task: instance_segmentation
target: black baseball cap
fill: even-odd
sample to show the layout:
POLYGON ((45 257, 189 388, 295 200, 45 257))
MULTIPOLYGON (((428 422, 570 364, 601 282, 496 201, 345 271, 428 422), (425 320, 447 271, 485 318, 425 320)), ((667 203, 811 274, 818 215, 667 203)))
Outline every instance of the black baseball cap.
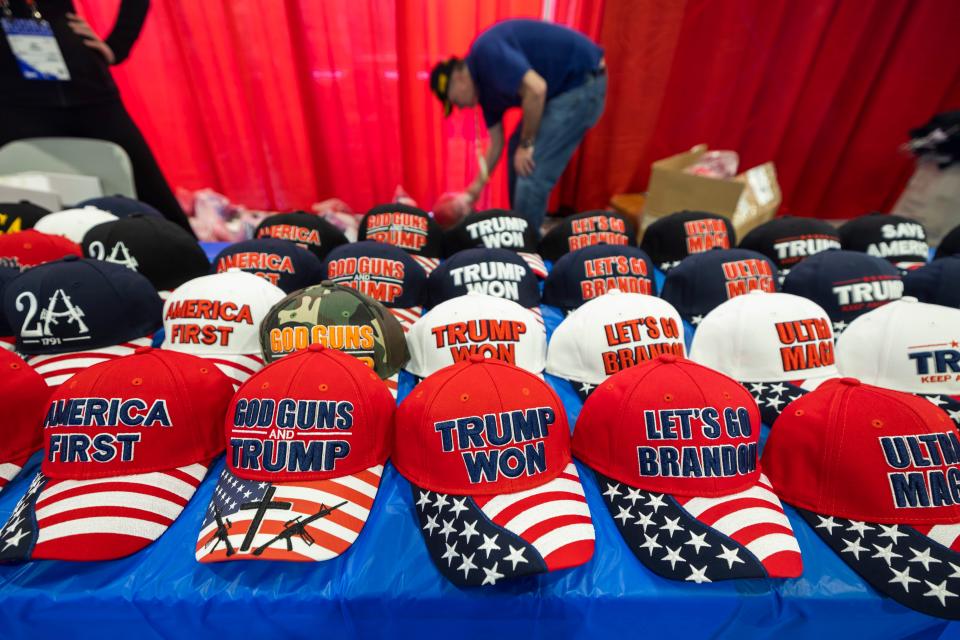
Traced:
POLYGON ((515 252, 504 249, 473 248, 464 250, 445 260, 429 275, 427 287, 427 305, 433 307, 449 299, 465 295, 472 291, 510 300, 528 308, 539 306, 541 299, 537 276, 527 262, 515 252))
MULTIPOLYGON (((937 248, 933 259, 936 260, 958 254, 960 254, 960 224, 946 234, 941 241, 937 248)), ((0 210, 2 210, 2 205, 0 205, 0 210)))
POLYGON ((574 310, 587 302, 615 289, 625 293, 636 293, 648 295, 656 295, 653 264, 647 254, 639 248, 627 246, 593 245, 564 255, 554 265, 544 284, 543 302, 566 311, 574 310))
POLYGON ((751 250, 764 254, 773 261, 781 272, 785 272, 808 257, 830 249, 839 249, 841 245, 840 238, 835 228, 827 222, 813 218, 782 216, 760 225, 749 232, 739 243, 740 248, 751 250))
POLYGON ((651 223, 644 233, 640 246, 660 270, 667 271, 689 255, 700 253, 716 248, 729 249, 736 246, 736 234, 730 219, 714 213, 700 211, 684 210, 670 214, 651 223))
POLYGON ((914 268, 927 262, 929 251, 926 230, 920 222, 902 216, 872 212, 851 220, 840 227, 838 231, 843 249, 862 252, 885 259, 902 268, 914 268))
POLYGON ((85 200, 76 205, 77 208, 88 206, 93 206, 113 214, 119 218, 126 217, 133 214, 139 213, 159 217, 164 217, 162 213, 154 207, 144 202, 118 194, 110 196, 104 196, 85 200))
POLYGON ((0 202, 0 234, 11 233, 33 228, 37 221, 51 212, 42 207, 25 200, 17 202, 0 202))
POLYGON ((219 273, 235 268, 263 278, 288 293, 319 283, 323 278, 323 263, 312 252, 289 241, 269 238, 260 238, 240 242, 227 246, 213 259, 212 272, 219 273))
POLYGON ((162 295, 176 288, 189 280, 209 273, 210 265, 205 252, 194 237, 182 227, 164 218, 142 213, 135 213, 123 218, 93 226, 84 236, 82 244, 84 256, 124 266, 145 276, 162 295))
POLYGON ((544 259, 555 261, 565 254, 592 245, 603 244, 623 246, 636 246, 636 228, 631 220, 620 214, 603 210, 595 210, 582 213, 565 218, 544 236, 539 247, 539 253, 544 259))
POLYGON ((330 250, 335 247, 349 242, 345 235, 336 227, 321 216, 301 211, 278 214, 266 218, 259 224, 254 233, 254 238, 273 238, 292 241, 299 246, 310 251, 322 261, 330 250))
POLYGON ((448 97, 450 80, 453 70, 463 61, 455 56, 453 56, 447 60, 438 62, 431 71, 429 80, 431 90, 442 103, 445 117, 449 116, 452 111, 453 106, 448 97))
POLYGON ((443 237, 441 228, 427 212, 419 208, 398 203, 390 203, 377 206, 369 210, 360 223, 358 234, 358 241, 371 240, 395 246, 404 250, 411 254, 432 258, 442 258, 443 244, 443 237))
POLYGON ((523 212, 501 209, 491 209, 483 211, 471 213, 445 233, 444 245, 447 258, 464 249, 474 248, 506 249, 518 252, 537 253, 541 237, 538 227, 523 212))

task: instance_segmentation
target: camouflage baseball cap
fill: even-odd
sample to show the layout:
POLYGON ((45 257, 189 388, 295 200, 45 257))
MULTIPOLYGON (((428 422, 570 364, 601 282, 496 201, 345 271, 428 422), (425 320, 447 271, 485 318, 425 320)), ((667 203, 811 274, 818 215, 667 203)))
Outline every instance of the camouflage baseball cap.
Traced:
POLYGON ((261 324, 260 339, 264 360, 269 363, 313 343, 317 343, 346 352, 362 360, 383 379, 396 375, 409 358, 403 330, 399 322, 382 304, 352 288, 336 284, 330 281, 323 282, 291 293, 272 307, 261 324))

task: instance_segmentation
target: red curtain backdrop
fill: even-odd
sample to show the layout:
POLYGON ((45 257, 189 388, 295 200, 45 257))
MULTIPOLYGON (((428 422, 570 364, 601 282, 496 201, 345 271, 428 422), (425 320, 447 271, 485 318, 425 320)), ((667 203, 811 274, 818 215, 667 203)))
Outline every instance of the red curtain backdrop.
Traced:
MULTIPOLYGON (((172 185, 192 189, 210 187, 247 206, 280 210, 303 207, 329 197, 341 197, 359 211, 391 198, 398 184, 428 208, 442 191, 460 189, 474 176, 476 120, 469 110, 444 120, 426 85, 431 63, 451 53, 463 54, 478 31, 507 17, 548 17, 586 33, 605 46, 610 78, 607 112, 583 144, 558 187, 554 202, 580 210, 605 206, 613 193, 644 190, 652 161, 702 142, 739 151, 743 168, 771 159, 776 162, 785 196, 783 210, 800 215, 841 218, 891 206, 912 168, 911 159, 897 152, 909 129, 936 112, 960 106, 960 50, 955 43, 960 4, 954 0, 571 0, 353 0, 189 2, 154 0, 143 34, 128 61, 114 70, 126 103, 146 135, 172 185)), ((118 0, 79 0, 78 7, 100 34, 108 33, 118 0)), ((507 205, 503 161, 480 206, 507 205)))

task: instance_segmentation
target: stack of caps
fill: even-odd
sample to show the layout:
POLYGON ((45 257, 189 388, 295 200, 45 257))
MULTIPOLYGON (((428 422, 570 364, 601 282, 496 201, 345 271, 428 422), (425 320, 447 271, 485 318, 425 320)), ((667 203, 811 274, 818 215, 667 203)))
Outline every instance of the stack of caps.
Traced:
POLYGON ((547 272, 543 259, 538 252, 541 238, 539 229, 529 219, 525 214, 508 210, 493 209, 471 214, 445 233, 444 240, 445 253, 449 257, 466 249, 476 248, 503 249, 515 252, 525 261, 536 276, 540 278, 546 277, 547 272))
POLYGON ((14 233, 32 228, 41 218, 52 212, 42 207, 25 200, 17 202, 0 202, 0 234, 14 233))
POLYGON ((213 268, 218 274, 235 268, 263 278, 286 293, 290 293, 321 281, 323 268, 321 260, 311 252, 289 241, 269 238, 262 238, 235 243, 226 247, 213 259, 213 268))
POLYGON ((391 203, 372 208, 361 220, 358 233, 358 241, 370 240, 394 246, 408 252, 428 273, 437 266, 443 254, 443 235, 439 226, 429 214, 421 209, 397 203, 391 203))
POLYGON ((37 221, 33 228, 37 231, 43 233, 62 236, 77 244, 81 244, 86 233, 94 227, 102 223, 115 221, 119 218, 113 214, 93 206, 87 206, 81 208, 69 209, 49 214, 37 221))

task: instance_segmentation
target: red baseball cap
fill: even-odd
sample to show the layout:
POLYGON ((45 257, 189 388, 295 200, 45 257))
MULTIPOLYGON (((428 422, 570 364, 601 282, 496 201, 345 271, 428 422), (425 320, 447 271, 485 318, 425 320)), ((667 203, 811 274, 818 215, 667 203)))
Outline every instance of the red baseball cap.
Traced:
POLYGON ((569 429, 563 407, 555 392, 538 376, 508 363, 476 355, 431 374, 410 393, 398 409, 393 464, 411 482, 418 519, 430 556, 441 573, 457 586, 492 585, 503 579, 577 566, 590 560, 594 547, 594 529, 578 473, 571 459, 569 429))
POLYGON ((828 381, 792 403, 779 417, 764 448, 763 463, 778 494, 793 506, 828 546, 873 587, 909 608, 941 618, 960 619, 960 434, 948 416, 925 398, 864 384, 850 377, 828 381))
POLYGON ((43 424, 45 456, 40 471, 0 534, 0 562, 52 559, 81 561, 115 559, 134 553, 158 538, 182 511, 206 473, 209 462, 223 450, 221 424, 233 390, 230 382, 212 363, 187 354, 141 347, 134 354, 97 364, 79 372, 53 392, 43 424))
POLYGON ((275 362, 253 375, 239 388, 228 409, 225 424, 227 446, 226 465, 204 518, 196 548, 197 561, 253 560, 322 561, 341 555, 354 543, 370 513, 392 442, 395 402, 385 382, 360 360, 339 350, 313 344, 275 362))
POLYGON ((82 249, 78 244, 62 236, 53 235, 30 229, 19 232, 0 235, 0 266, 13 267, 23 269, 47 262, 58 260, 68 255, 83 257, 82 249))
POLYGON ((798 577, 802 571, 800 549, 780 502, 757 464, 760 414, 751 394, 728 376, 675 355, 664 355, 616 374, 596 388, 581 410, 573 440, 574 455, 595 470, 607 507, 628 546, 643 564, 663 577, 700 583, 737 578, 798 577))
POLYGON ((0 349, 0 372, 2 372, 3 386, 0 392, 0 412, 4 417, 0 433, 0 490, 17 475, 31 455, 43 447, 42 425, 51 391, 41 376, 14 353, 0 349))

